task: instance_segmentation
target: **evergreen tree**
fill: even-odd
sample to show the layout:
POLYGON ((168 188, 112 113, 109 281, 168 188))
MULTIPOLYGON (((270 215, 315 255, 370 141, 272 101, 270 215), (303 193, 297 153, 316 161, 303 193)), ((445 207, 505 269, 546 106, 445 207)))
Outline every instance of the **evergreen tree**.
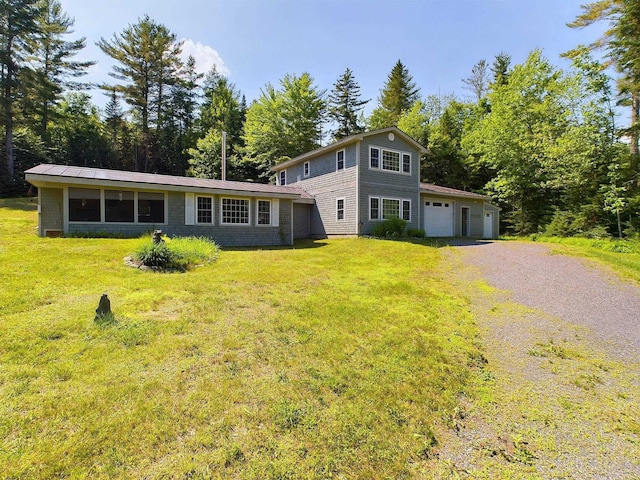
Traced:
POLYGON ((370 100, 360 100, 360 87, 355 80, 351 71, 348 67, 345 72, 336 82, 333 89, 328 98, 328 117, 338 124, 338 128, 332 132, 333 137, 335 140, 364 131, 364 126, 360 125, 358 121, 359 113, 370 100))
POLYGON ((493 85, 498 86, 505 85, 508 81, 511 62, 511 56, 504 52, 502 52, 495 56, 491 69, 493 76, 493 85))
MULTIPOLYGON (((127 83, 115 86, 134 110, 142 133, 141 157, 143 171, 151 169, 162 171, 162 166, 153 155, 152 146, 155 136, 151 129, 161 128, 165 121, 164 112, 168 102, 168 90, 177 80, 177 73, 181 66, 179 56, 181 45, 166 27, 145 16, 134 25, 130 25, 120 34, 115 34, 110 42, 102 38, 97 44, 102 51, 118 62, 113 68, 111 76, 127 83)), ((136 169, 140 169, 141 165, 136 165, 136 169)))
POLYGON ((38 5, 38 15, 36 19, 38 27, 40 33, 31 39, 33 54, 33 62, 34 73, 32 94, 29 99, 27 110, 33 111, 33 117, 39 121, 35 128, 38 134, 48 143, 47 126, 50 119, 51 108, 59 102, 64 89, 74 89, 85 86, 74 80, 86 74, 87 69, 96 63, 92 61, 75 61, 71 58, 86 46, 85 37, 70 41, 66 40, 66 36, 72 33, 74 20, 64 13, 58 0, 39 0, 38 5))
POLYGON ((403 112, 409 110, 415 101, 419 99, 419 89, 414 82, 406 67, 405 67, 399 59, 392 69, 378 100, 378 106, 371 116, 370 123, 372 128, 376 129, 396 125, 403 112))
POLYGON ((14 106, 18 92, 17 78, 24 70, 28 70, 27 56, 32 53, 32 47, 30 41, 38 32, 38 26, 36 22, 37 12, 36 0, 0 0, 0 61, 2 74, 0 78, 2 89, 2 122, 4 129, 5 165, 8 176, 13 176, 15 172, 15 160, 13 136, 13 130, 15 117, 14 106))

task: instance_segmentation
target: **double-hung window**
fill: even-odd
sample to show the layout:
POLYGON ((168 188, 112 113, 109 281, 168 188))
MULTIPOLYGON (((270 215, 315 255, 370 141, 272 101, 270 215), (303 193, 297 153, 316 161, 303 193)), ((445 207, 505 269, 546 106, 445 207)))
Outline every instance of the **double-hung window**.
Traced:
POLYGON ((345 168, 345 150, 339 150, 336 154, 336 170, 341 170, 345 168))
POLYGON ((382 150, 382 170, 385 170, 399 172, 400 170, 400 154, 397 152, 386 150, 382 150))
POLYGON ((308 177, 310 173, 310 166, 309 162, 305 162, 303 167, 304 177, 308 177))
POLYGON ((221 223, 227 225, 248 225, 250 222, 250 203, 248 199, 232 198, 221 198, 221 223))
POLYGON ((257 200, 257 225, 271 225, 271 201, 267 200, 257 200))
POLYGON ((410 221, 411 213, 411 204, 410 200, 402 200, 402 215, 401 217, 403 220, 410 221))
POLYGON ((379 220, 380 216, 379 209, 380 199, 376 197, 370 197, 370 205, 369 214, 370 220, 379 220))
POLYGON ((338 198, 336 204, 336 217, 337 221, 344 221, 345 217, 345 199, 341 198, 338 198))
POLYGON ((386 220, 393 217, 399 217, 400 200, 396 199, 382 198, 382 219, 386 220))
POLYGON ((197 223, 213 223, 213 201, 211 197, 197 197, 197 223))
POLYGON ((279 177, 280 181, 280 185, 282 186, 286 185, 286 170, 282 170, 280 173, 279 177))
POLYGON ((410 174, 411 172, 411 155, 409 154, 403 153, 402 156, 402 172, 405 173, 410 174))
POLYGON ((370 168, 375 169, 379 169, 380 149, 373 147, 370 150, 370 168))
POLYGON ((396 217, 407 221, 411 221, 411 201, 407 199, 401 199, 370 197, 369 202, 369 220, 385 220, 396 217))

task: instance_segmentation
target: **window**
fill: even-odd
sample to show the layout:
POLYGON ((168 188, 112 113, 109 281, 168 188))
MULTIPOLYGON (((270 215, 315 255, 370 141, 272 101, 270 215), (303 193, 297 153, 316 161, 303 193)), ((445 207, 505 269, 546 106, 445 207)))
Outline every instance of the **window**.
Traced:
POLYGON ((128 191, 105 190, 105 222, 121 222, 134 223, 134 192, 128 191))
POLYGON ((222 198, 221 219, 221 224, 237 224, 248 225, 250 216, 249 213, 249 199, 222 198))
POLYGON ((138 223, 165 223, 165 207, 164 194, 160 193, 138 192, 138 223))
POLYGON ((411 221, 411 200, 407 199, 379 198, 370 197, 370 220, 386 220, 390 218, 397 217, 407 221, 411 221), (380 213, 380 205, 382 210, 380 213))
POLYGON ((92 222, 101 222, 100 199, 100 190, 96 189, 74 188, 69 188, 68 192, 69 214, 69 221, 92 222))
POLYGON ((341 198, 342 199, 337 199, 337 213, 336 217, 338 221, 344 221, 345 217, 344 204, 345 206, 345 200, 341 198))
POLYGON ((286 170, 284 170, 280 172, 280 177, 279 175, 280 181, 280 185, 284 186, 285 184, 286 186, 286 170))
POLYGON ((409 154, 402 154, 402 172, 410 174, 411 172, 411 155, 409 154))
POLYGON ((271 202, 268 200, 258 200, 257 205, 257 225, 271 225, 271 202))
POLYGON ((197 223, 213 223, 213 202, 211 197, 197 197, 197 223))
POLYGON ((345 168, 345 164, 344 160, 345 152, 344 150, 341 150, 336 153, 336 170, 341 170, 345 168))
POLYGON ((384 149, 377 147, 370 147, 370 168, 375 169, 406 174, 411 174, 411 155, 410 153, 384 149))
POLYGON ((382 198, 382 219, 386 220, 393 217, 399 217, 400 201, 396 199, 392 199, 382 198))
POLYGON ((380 202, 379 198, 371 197, 370 200, 370 205, 369 214, 370 220, 378 220, 379 218, 379 202, 380 202))
POLYGON ((385 170, 396 171, 400 171, 400 155, 398 152, 394 152, 386 150, 382 150, 382 169, 385 170))
POLYGON ((379 152, 380 152, 378 148, 371 148, 370 151, 370 168, 375 169, 379 169, 379 152))
POLYGON ((411 206, 411 202, 408 200, 403 200, 402 203, 402 217, 401 217, 403 220, 410 221, 411 206))
POLYGON ((303 169, 304 173, 304 177, 308 177, 310 173, 310 167, 309 162, 305 162, 304 165, 303 169))

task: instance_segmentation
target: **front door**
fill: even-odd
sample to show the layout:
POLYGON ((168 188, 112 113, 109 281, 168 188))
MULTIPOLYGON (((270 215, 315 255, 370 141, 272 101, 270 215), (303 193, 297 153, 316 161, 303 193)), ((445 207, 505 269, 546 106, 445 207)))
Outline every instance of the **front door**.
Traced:
POLYGON ((483 234, 484 238, 493 238, 493 212, 485 212, 484 215, 484 223, 483 234))
POLYGON ((469 235, 469 208, 467 207, 462 207, 461 210, 461 236, 464 237, 468 237, 469 235))

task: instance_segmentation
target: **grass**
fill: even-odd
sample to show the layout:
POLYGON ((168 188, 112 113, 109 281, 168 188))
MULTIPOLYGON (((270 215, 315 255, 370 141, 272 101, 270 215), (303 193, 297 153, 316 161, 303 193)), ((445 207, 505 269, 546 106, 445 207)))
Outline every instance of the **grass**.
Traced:
POLYGON ((556 252, 568 255, 577 256, 594 260, 611 268, 622 277, 640 283, 640 240, 592 239, 573 237, 569 238, 553 237, 536 237, 535 241, 553 244, 556 252))
POLYGON ((141 239, 37 238, 35 204, 29 200, 0 201, 0 365, 0 471, 5 478, 327 478, 423 478, 440 430, 455 421, 460 393, 473 394, 473 379, 482 355, 468 304, 444 279, 446 269, 439 250, 423 244, 364 239, 298 243, 296 248, 222 251, 217 261, 185 273, 150 273, 126 267, 122 259, 137 249, 141 239), (108 293, 115 321, 95 324, 94 311, 102 293, 108 293))

